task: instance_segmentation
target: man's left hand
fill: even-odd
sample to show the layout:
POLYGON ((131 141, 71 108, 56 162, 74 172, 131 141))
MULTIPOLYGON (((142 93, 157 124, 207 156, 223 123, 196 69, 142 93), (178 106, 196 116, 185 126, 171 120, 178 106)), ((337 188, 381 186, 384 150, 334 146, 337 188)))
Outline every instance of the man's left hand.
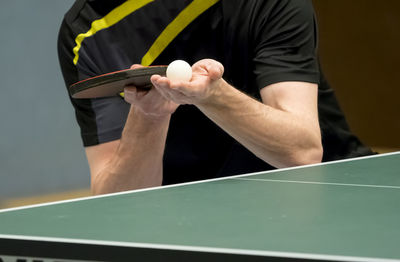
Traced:
POLYGON ((212 59, 206 59, 196 62, 192 67, 192 77, 190 81, 172 81, 167 78, 156 75, 152 76, 151 80, 154 86, 163 97, 178 104, 192 104, 194 105, 204 103, 213 96, 218 94, 221 90, 220 90, 222 78, 224 72, 224 68, 222 64, 212 59))

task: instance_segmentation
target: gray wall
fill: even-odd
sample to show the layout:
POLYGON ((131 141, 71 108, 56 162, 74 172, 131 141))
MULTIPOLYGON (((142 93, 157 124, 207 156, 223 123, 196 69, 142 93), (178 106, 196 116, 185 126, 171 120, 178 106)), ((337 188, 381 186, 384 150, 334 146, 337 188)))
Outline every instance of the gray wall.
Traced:
POLYGON ((56 47, 58 31, 64 14, 73 4, 74 0, 0 0, 0 137, 0 201, 8 198, 42 194, 74 189, 86 188, 89 184, 89 172, 79 134, 79 130, 74 118, 74 113, 69 101, 59 67, 56 47))

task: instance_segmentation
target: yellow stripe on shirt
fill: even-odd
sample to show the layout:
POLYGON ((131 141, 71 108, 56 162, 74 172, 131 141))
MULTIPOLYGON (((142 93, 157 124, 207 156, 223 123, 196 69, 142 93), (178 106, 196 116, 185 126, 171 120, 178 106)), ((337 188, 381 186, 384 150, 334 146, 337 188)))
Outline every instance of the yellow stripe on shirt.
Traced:
POLYGON ((141 64, 145 66, 151 65, 154 61, 164 50, 175 38, 178 34, 186 28, 191 22, 208 9, 220 0, 195 0, 191 3, 183 10, 178 15, 164 30, 158 37, 145 55, 142 59, 141 64))
POLYGON ((90 37, 97 33, 99 31, 107 28, 117 23, 130 14, 141 8, 146 5, 154 1, 155 0, 128 0, 113 10, 101 19, 96 20, 92 22, 91 27, 86 33, 79 34, 75 39, 76 45, 73 49, 74 56, 73 63, 76 65, 79 59, 79 51, 83 42, 85 38, 90 37))
MULTIPOLYGON (((144 56, 141 61, 141 65, 147 66, 151 65, 154 61, 164 50, 176 37, 179 33, 183 31, 190 23, 220 0, 194 0, 194 1, 178 14, 178 15, 163 31, 158 37, 144 56)), ((124 97, 123 91, 119 96, 124 97)))

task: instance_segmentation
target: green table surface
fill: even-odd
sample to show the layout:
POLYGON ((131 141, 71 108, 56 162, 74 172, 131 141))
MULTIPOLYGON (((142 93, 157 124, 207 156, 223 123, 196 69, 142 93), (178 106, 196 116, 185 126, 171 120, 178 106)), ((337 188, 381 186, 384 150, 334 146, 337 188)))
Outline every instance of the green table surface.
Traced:
MULTIPOLYGON (((146 190, 141 190, 42 205, 0 211, 0 239, 22 239, 92 243, 103 245, 144 246, 174 250, 203 250, 212 252, 268 255, 272 253, 283 257, 296 256, 302 258, 323 257, 339 261, 400 261, 400 153, 394 153, 345 161, 245 175, 146 190)), ((0 262, 3 249, 0 245, 0 262)))

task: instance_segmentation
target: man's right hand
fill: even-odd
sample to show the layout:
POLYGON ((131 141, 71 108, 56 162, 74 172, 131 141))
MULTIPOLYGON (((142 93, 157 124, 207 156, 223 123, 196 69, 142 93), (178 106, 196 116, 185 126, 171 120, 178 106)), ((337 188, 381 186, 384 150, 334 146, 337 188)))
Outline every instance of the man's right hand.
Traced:
MULTIPOLYGON (((179 105, 163 97, 154 87, 149 90, 142 90, 137 88, 133 86, 129 86, 124 89, 124 97, 125 101, 132 105, 136 109, 141 111, 145 115, 151 117, 161 117, 165 116, 170 115, 175 112, 175 111, 179 105)), ((143 67, 143 65, 135 64, 130 67, 133 69, 143 67)))

